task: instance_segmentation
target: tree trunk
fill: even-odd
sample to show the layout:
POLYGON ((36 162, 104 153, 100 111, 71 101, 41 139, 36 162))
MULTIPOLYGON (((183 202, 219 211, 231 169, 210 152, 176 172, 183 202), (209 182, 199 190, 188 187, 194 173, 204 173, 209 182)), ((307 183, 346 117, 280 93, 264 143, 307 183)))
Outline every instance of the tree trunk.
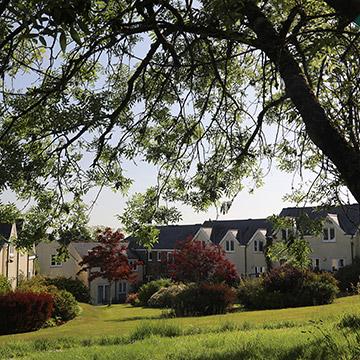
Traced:
POLYGON ((287 95, 289 96, 302 117, 305 124, 308 135, 317 147, 331 160, 338 170, 350 191, 358 202, 360 202, 360 151, 351 146, 342 135, 332 124, 308 83, 300 67, 287 48, 283 43, 282 39, 262 12, 253 2, 247 1, 244 7, 243 11, 249 22, 249 26, 256 34, 260 43, 260 47, 274 64, 278 67, 280 75, 284 81, 287 95))

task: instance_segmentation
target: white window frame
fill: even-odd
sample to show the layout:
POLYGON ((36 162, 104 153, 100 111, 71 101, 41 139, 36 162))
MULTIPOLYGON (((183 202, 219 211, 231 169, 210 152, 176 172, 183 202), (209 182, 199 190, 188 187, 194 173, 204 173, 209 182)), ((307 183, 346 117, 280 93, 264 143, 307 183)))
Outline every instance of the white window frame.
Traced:
POLYGON ((157 262, 161 262, 161 257, 162 253, 163 252, 159 251, 157 253, 157 262))
POLYGON ((119 282, 118 285, 118 295, 122 295, 127 293, 127 282, 126 282, 122 281, 124 282, 119 282))
POLYGON ((254 273, 256 276, 260 276, 261 274, 265 273, 265 267, 263 266, 254 266, 254 273))
POLYGON ((344 258, 333 258, 331 262, 331 271, 334 272, 338 271, 338 270, 346 265, 345 260, 344 258))
POLYGON ((312 268, 315 272, 315 270, 318 271, 320 270, 320 258, 314 258, 310 259, 312 260, 312 268), (318 262, 318 265, 315 264, 318 262))
POLYGON ((55 254, 51 254, 50 257, 50 266, 53 267, 62 267, 62 262, 57 261, 56 258, 57 260, 57 255, 55 254))
POLYGON ((264 251, 264 241, 262 240, 255 239, 254 242, 254 252, 257 253, 263 253, 264 251), (262 246, 259 245, 262 244, 262 246), (262 248, 261 250, 259 249, 262 248))
POLYGON ((15 247, 11 242, 9 245, 9 257, 12 258, 15 256, 15 247))
POLYGON ((323 233, 322 238, 323 236, 323 242, 336 242, 336 234, 335 227, 331 226, 328 226, 323 228, 323 233), (333 238, 332 236, 333 234, 333 238))
POLYGON ((233 240, 226 240, 225 243, 225 252, 230 253, 236 252, 235 251, 235 245, 233 240))
POLYGON ((148 251, 148 255, 147 258, 148 262, 152 262, 152 252, 150 251, 148 251))

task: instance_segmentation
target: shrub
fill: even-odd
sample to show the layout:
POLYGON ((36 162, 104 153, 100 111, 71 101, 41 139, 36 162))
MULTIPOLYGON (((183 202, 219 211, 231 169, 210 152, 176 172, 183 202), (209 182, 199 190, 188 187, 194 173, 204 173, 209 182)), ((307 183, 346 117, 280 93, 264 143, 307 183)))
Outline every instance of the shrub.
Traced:
POLYGON ((68 321, 74 318, 78 315, 80 309, 79 308, 76 300, 74 296, 69 292, 65 290, 60 290, 54 286, 49 286, 47 292, 53 297, 54 301, 54 307, 53 316, 57 321, 64 322, 68 321))
POLYGON ((171 308, 172 306, 173 300, 177 294, 186 289, 186 286, 182 285, 174 285, 167 288, 162 288, 152 295, 148 301, 148 305, 149 307, 158 308, 171 308))
POLYGON ((238 299, 241 304, 250 309, 268 309, 305 306, 319 305, 331 303, 335 298, 338 291, 337 282, 331 274, 326 272, 320 274, 316 274, 310 271, 303 271, 298 268, 286 265, 281 267, 273 269, 261 279, 242 279, 237 289, 238 299))
POLYGON ((25 292, 31 291, 38 294, 47 294, 51 295, 54 301, 53 312, 52 316, 56 321, 61 322, 67 321, 73 318, 78 314, 79 310, 77 303, 74 297, 70 293, 65 290, 59 290, 56 286, 52 285, 47 285, 47 281, 45 277, 34 277, 30 279, 25 281, 21 281, 16 291, 25 292))
POLYGON ((132 294, 129 294, 125 302, 127 304, 132 304, 130 305, 134 306, 138 305, 138 297, 136 293, 132 294))
POLYGON ((339 269, 335 275, 335 277, 339 282, 339 287, 340 291, 344 292, 347 291, 352 292, 356 291, 357 285, 359 281, 360 273, 360 258, 356 257, 351 264, 339 269))
POLYGON ((148 282, 150 283, 143 284, 140 288, 138 292, 138 298, 140 307, 141 306, 146 306, 148 305, 148 301, 152 295, 162 288, 165 287, 169 287, 173 285, 174 284, 171 280, 165 279, 159 279, 159 280, 148 282))
POLYGON ((69 278, 60 276, 53 278, 46 277, 45 280, 46 285, 52 285, 56 286, 59 290, 65 290, 72 294, 78 302, 89 303, 91 299, 90 294, 89 288, 78 279, 69 278))
POLYGON ((219 314, 225 313, 233 303, 236 297, 236 293, 227 286, 225 285, 192 285, 176 295, 173 301, 173 306, 172 306, 176 316, 201 316, 219 314))
POLYGON ((51 296, 47 294, 35 294, 31 292, 10 292, 5 295, 0 296, 0 335, 35 330, 46 324, 46 321, 50 319, 53 308, 53 300, 51 296))
POLYGON ((2 295, 6 294, 12 290, 11 284, 10 284, 8 280, 4 275, 0 274, 0 295, 2 295))

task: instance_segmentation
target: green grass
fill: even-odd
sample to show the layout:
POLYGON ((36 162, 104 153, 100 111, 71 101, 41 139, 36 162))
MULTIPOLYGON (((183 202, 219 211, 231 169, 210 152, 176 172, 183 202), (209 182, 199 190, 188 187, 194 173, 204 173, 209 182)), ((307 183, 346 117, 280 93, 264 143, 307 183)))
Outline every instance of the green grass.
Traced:
POLYGON ((356 331, 348 334, 348 330, 339 330, 336 326, 346 314, 358 313, 360 302, 359 295, 337 299, 331 305, 312 307, 289 309, 258 311, 244 311, 240 309, 229 314, 204 317, 182 318, 166 318, 163 311, 156 309, 134 308, 127 305, 115 305, 111 307, 94 307, 82 303, 82 311, 79 317, 60 327, 44 329, 32 333, 0 336, 0 358, 20 358, 24 356, 28 359, 184 359, 330 359, 333 353, 345 359, 350 359, 358 341, 356 331))

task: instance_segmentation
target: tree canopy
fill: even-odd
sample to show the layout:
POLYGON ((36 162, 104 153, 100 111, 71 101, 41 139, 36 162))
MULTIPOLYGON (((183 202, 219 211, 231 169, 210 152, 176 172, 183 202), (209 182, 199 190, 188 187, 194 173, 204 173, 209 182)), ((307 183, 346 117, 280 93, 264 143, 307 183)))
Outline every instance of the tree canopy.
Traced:
POLYGON ((5 0, 0 3, 0 72, 1 90, 0 113, 0 192, 11 189, 22 199, 32 199, 43 217, 47 226, 53 226, 52 219, 66 219, 70 229, 76 228, 76 214, 83 210, 82 198, 92 186, 109 186, 125 193, 133 181, 125 177, 124 160, 144 159, 159 169, 156 202, 179 200, 201 211, 217 202, 225 212, 246 181, 251 178, 253 189, 262 184, 265 170, 275 159, 280 169, 292 173, 307 170, 314 172, 314 180, 293 192, 292 199, 297 202, 304 200, 338 202, 345 188, 360 202, 359 95, 359 30, 356 24, 360 10, 360 0, 286 0, 226 0, 174 1, 170 0, 38 1, 5 0))

